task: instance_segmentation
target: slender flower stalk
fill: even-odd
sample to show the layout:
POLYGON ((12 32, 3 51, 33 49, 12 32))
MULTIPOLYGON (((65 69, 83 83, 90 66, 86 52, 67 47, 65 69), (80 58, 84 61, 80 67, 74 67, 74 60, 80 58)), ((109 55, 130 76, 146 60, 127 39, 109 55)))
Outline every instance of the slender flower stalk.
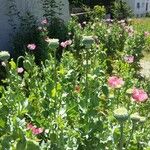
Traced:
POLYGON ((133 136, 133 135, 135 128, 135 122, 133 122, 132 127, 129 138, 126 144, 126 149, 128 149, 128 147, 133 136))
POLYGON ((126 108, 122 107, 115 109, 114 112, 114 116, 118 121, 118 122, 120 125, 120 135, 119 146, 119 150, 122 150, 123 148, 123 143, 124 139, 123 130, 124 126, 123 126, 125 121, 128 119, 128 113, 126 108))
POLYGON ((142 117, 138 114, 140 113, 134 113, 133 115, 132 113, 130 117, 132 121, 132 127, 129 138, 126 144, 126 149, 128 149, 128 147, 133 136, 133 134, 135 130, 136 123, 139 122, 143 124, 145 122, 146 118, 144 117, 142 117))
MULTIPOLYGON (((59 46, 59 40, 57 39, 48 39, 48 42, 47 40, 49 48, 52 50, 53 50, 54 58, 54 66, 55 64, 54 71, 54 83, 55 95, 54 100, 55 98, 54 107, 55 109, 56 107, 56 111, 57 110, 56 106, 57 108, 57 101, 56 103, 57 99, 57 60, 56 51, 59 46)), ((55 114, 56 116, 56 113, 55 114)))
POLYGON ((120 122, 120 133, 121 133, 120 137, 119 146, 119 150, 122 150, 123 148, 123 142, 124 138, 123 131, 124 125, 123 127, 123 122, 120 122))
POLYGON ((89 66, 88 68, 89 62, 88 64, 89 59, 88 55, 89 57, 89 50, 94 42, 94 40, 92 36, 84 36, 82 40, 82 43, 85 47, 85 58, 86 62, 85 75, 85 85, 86 89, 85 87, 86 95, 86 100, 88 104, 89 96, 89 91, 88 78, 89 66))
POLYGON ((85 78, 86 82, 86 97, 87 101, 89 98, 89 94, 88 81, 88 50, 85 55, 86 55, 86 69, 85 76, 86 80, 85 78))
MULTIPOLYGON (((56 92, 55 95, 55 102, 54 107, 56 108, 57 102, 56 103, 57 99, 57 59, 56 61, 57 57, 56 54, 56 50, 54 50, 54 61, 55 65, 54 76, 55 85, 54 86, 56 92)), ((57 110, 58 109, 56 109, 56 110, 57 110)))

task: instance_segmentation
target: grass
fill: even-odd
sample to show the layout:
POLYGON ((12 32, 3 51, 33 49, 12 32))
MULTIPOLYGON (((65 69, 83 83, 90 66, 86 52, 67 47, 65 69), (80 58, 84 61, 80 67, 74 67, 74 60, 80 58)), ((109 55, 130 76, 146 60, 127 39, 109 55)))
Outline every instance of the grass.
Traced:
POLYGON ((132 21, 133 27, 136 29, 134 30, 141 31, 146 31, 150 32, 150 18, 135 18, 137 19, 133 19, 132 21))

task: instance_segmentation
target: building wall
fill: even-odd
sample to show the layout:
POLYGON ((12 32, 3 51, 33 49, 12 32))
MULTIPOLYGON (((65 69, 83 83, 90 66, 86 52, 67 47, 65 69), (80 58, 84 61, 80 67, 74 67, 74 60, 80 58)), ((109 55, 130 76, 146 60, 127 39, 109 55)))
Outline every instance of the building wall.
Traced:
POLYGON ((135 16, 137 17, 141 17, 146 15, 146 13, 150 12, 150 0, 123 0, 126 1, 129 5, 131 9, 132 9, 135 16), (146 8, 146 4, 148 4, 147 11, 146 8))
MULTIPOLYGON (((8 14, 7 16, 9 9, 8 0, 0 0, 0 50, 8 50, 12 49, 12 47, 10 41, 10 34, 12 33, 12 29, 8 22, 9 16, 8 18, 8 14)), ((21 12, 22 16, 26 11, 30 11, 33 15, 35 15, 39 21, 42 20, 43 16, 43 12, 41 2, 41 0, 16 0, 17 4, 17 9, 21 12)), ((69 10, 69 4, 68 0, 60 0, 56 0, 57 3, 60 3, 60 1, 63 3, 62 9, 60 13, 63 15, 59 16, 62 19, 66 22, 68 21, 70 17, 69 10)), ((17 22, 17 18, 15 22, 19 27, 19 22, 17 22)))
POLYGON ((135 3, 135 15, 138 17, 145 16, 146 14, 146 13, 150 12, 150 0, 136 0, 135 3), (138 8, 137 6, 138 2, 140 7, 138 8), (147 9, 146 10, 146 5, 148 5, 147 9))

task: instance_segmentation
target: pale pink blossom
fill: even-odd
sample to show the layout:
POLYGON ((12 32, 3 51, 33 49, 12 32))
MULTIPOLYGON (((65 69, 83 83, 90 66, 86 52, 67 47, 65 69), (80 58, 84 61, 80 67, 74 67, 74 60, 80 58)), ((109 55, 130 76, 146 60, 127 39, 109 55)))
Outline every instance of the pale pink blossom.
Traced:
POLYGON ((127 63, 133 63, 134 61, 134 56, 125 56, 124 59, 127 63))
POLYGON ((27 47, 29 50, 35 50, 36 46, 35 44, 28 44, 27 47))
POLYGON ((60 45, 64 48, 65 48, 73 43, 72 42, 71 40, 66 40, 68 41, 63 42, 62 41, 60 45))
POLYGON ((133 89, 132 93, 132 97, 134 101, 139 102, 143 102, 147 100, 148 98, 148 94, 142 89, 135 89, 137 88, 133 89))
POLYGON ((21 67, 19 68, 17 68, 17 72, 19 73, 23 73, 24 69, 21 67))
POLYGON ((146 37, 150 35, 150 32, 146 32, 148 31, 144 32, 144 36, 146 36, 146 37))
POLYGON ((119 88, 124 85, 124 82, 122 78, 116 76, 113 76, 109 77, 108 81, 108 85, 112 88, 119 88))
POLYGON ((48 20, 46 19, 45 19, 41 21, 41 24, 44 25, 48 24, 48 20))
POLYGON ((61 42, 61 44, 60 45, 64 48, 68 47, 67 46, 65 42, 61 42))

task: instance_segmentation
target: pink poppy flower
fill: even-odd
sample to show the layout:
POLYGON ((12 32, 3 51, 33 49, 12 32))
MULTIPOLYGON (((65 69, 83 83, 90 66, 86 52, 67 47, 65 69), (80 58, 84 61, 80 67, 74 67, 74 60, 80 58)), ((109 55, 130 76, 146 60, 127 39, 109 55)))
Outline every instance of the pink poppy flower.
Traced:
POLYGON ((123 86, 124 84, 124 83, 123 79, 116 76, 112 76, 110 77, 109 77, 108 81, 108 85, 112 88, 119 88, 123 86))
POLYGON ((148 98, 148 94, 142 89, 137 89, 135 88, 132 92, 132 97, 134 101, 139 102, 143 102, 147 100, 148 98))
POLYGON ((37 127, 32 124, 32 123, 28 123, 27 125, 27 129, 31 130, 33 134, 37 135, 42 133, 44 130, 43 128, 35 128, 37 127))
POLYGON ((17 69, 18 74, 19 73, 23 73, 24 69, 21 67, 17 69))
POLYGON ((34 127, 31 129, 33 134, 37 135, 42 133, 43 132, 43 128, 36 128, 34 127))
POLYGON ((36 46, 35 44, 28 44, 27 47, 29 50, 35 50, 36 46))
POLYGON ((127 63, 133 63, 134 61, 134 56, 125 56, 124 59, 127 63))
POLYGON ((41 24, 44 25, 48 24, 48 20, 46 19, 45 19, 41 21, 41 24))
POLYGON ((62 41, 60 45, 64 48, 68 47, 67 46, 71 45, 72 41, 70 40, 66 40, 68 41, 63 42, 62 41))

